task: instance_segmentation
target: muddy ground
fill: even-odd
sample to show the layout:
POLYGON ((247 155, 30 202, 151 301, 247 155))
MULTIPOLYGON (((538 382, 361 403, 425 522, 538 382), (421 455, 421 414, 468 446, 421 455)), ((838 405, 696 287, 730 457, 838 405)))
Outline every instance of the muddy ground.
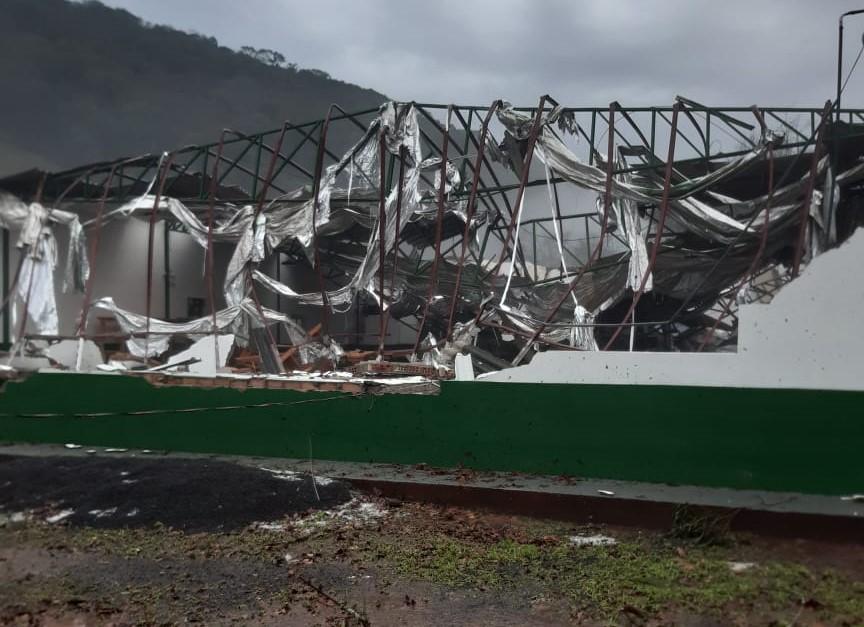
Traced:
POLYGON ((573 524, 393 501, 355 493, 343 482, 202 460, 71 458, 0 457, 0 625, 169 625, 182 623, 288 625, 679 625, 864 625, 864 548, 809 541, 785 541, 729 534, 720 521, 682 510, 675 527, 663 533, 573 524))

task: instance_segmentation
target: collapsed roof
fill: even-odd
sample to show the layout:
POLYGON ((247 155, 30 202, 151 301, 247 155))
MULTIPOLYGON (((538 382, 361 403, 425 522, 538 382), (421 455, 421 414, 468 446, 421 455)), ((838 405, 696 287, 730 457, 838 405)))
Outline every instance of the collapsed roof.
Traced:
MULTIPOLYGON (((679 97, 672 107, 591 109, 563 107, 547 96, 535 108, 516 108, 499 100, 484 108, 390 102, 379 109, 349 114, 332 107, 324 119, 249 136, 225 131, 217 143, 91 165, 53 174, 30 171, 0 180, 0 188, 13 195, 0 202, 3 227, 42 227, 60 217, 72 225, 76 256, 67 262, 79 288, 86 289, 88 264, 85 241, 110 220, 165 217, 206 249, 211 283, 214 242, 230 242, 234 249, 221 290, 226 307, 196 321, 179 324, 121 310, 109 299, 86 299, 82 320, 94 306, 112 311, 130 337, 130 351, 146 356, 162 354, 170 333, 191 335, 230 331, 254 343, 271 370, 282 368, 265 331, 270 324, 294 324, 283 313, 261 307, 258 290, 276 293, 285 302, 319 307, 321 355, 337 361, 344 355, 327 330, 333 311, 381 312, 378 351, 447 364, 454 354, 468 350, 485 370, 520 364, 535 350, 566 349, 716 350, 734 344, 737 303, 768 298, 814 256, 846 239, 860 221, 860 185, 864 172, 863 112, 794 108, 709 108, 679 97), (274 254, 315 274, 317 289, 307 292, 262 271, 262 262, 274 254), (393 320, 413 327, 417 337, 412 347, 385 347, 385 327, 393 320), (336 123, 355 129, 356 143, 340 155, 327 148, 327 132, 336 123)), ((32 299, 32 279, 44 254, 30 238, 28 270, 16 274, 19 300, 32 299)), ((308 330, 293 327, 289 334, 296 345, 310 345, 308 330)), ((28 308, 40 334, 52 332, 43 315, 28 308)), ((92 246, 89 265, 99 265, 92 246)))

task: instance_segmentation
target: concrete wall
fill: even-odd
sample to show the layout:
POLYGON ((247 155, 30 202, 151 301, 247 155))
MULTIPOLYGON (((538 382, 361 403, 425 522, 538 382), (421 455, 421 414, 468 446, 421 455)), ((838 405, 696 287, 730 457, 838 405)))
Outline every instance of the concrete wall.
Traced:
POLYGON ((584 352, 552 351, 536 354, 531 364, 484 375, 485 381, 512 382, 711 386, 754 388, 785 388, 851 390, 864 390, 864 344, 859 317, 864 305, 864 285, 859 270, 864 260, 864 230, 859 230, 844 245, 819 257, 794 281, 785 287, 770 304, 743 305, 739 317, 739 349, 737 353, 584 352))

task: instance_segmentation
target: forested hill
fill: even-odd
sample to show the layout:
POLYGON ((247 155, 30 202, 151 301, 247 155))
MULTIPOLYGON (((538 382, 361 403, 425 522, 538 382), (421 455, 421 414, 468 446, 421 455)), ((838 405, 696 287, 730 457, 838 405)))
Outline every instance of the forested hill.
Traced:
POLYGON ((300 69, 272 51, 256 50, 253 41, 243 53, 220 47, 215 39, 146 23, 124 10, 109 8, 97 2, 71 2, 64 0, 0 0, 0 176, 33 167, 59 169, 101 160, 216 140, 222 127, 248 132, 278 127, 285 119, 301 122, 323 117, 329 104, 338 103, 349 111, 376 106, 386 98, 377 92, 336 80, 321 71, 300 69))

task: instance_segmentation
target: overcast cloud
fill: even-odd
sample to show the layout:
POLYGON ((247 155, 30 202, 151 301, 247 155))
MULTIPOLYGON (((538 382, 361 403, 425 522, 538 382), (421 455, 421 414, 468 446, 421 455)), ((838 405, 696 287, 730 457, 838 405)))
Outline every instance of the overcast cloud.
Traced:
MULTIPOLYGON (((275 49, 302 67, 322 69, 341 80, 372 88, 400 100, 485 104, 500 96, 519 104, 533 104, 544 92, 569 105, 604 105, 614 99, 625 105, 669 104, 677 93, 711 105, 788 105, 817 106, 832 98, 835 89, 837 17, 844 11, 864 6, 864 2, 804 0, 587 0, 583 2, 560 0, 157 0, 104 0, 106 4, 126 9, 148 21, 216 37, 221 44, 234 48, 246 45, 275 49)), ((861 47, 864 15, 847 19, 845 62, 847 72, 861 47)), ((844 92, 844 106, 864 106, 864 61, 844 92)))

